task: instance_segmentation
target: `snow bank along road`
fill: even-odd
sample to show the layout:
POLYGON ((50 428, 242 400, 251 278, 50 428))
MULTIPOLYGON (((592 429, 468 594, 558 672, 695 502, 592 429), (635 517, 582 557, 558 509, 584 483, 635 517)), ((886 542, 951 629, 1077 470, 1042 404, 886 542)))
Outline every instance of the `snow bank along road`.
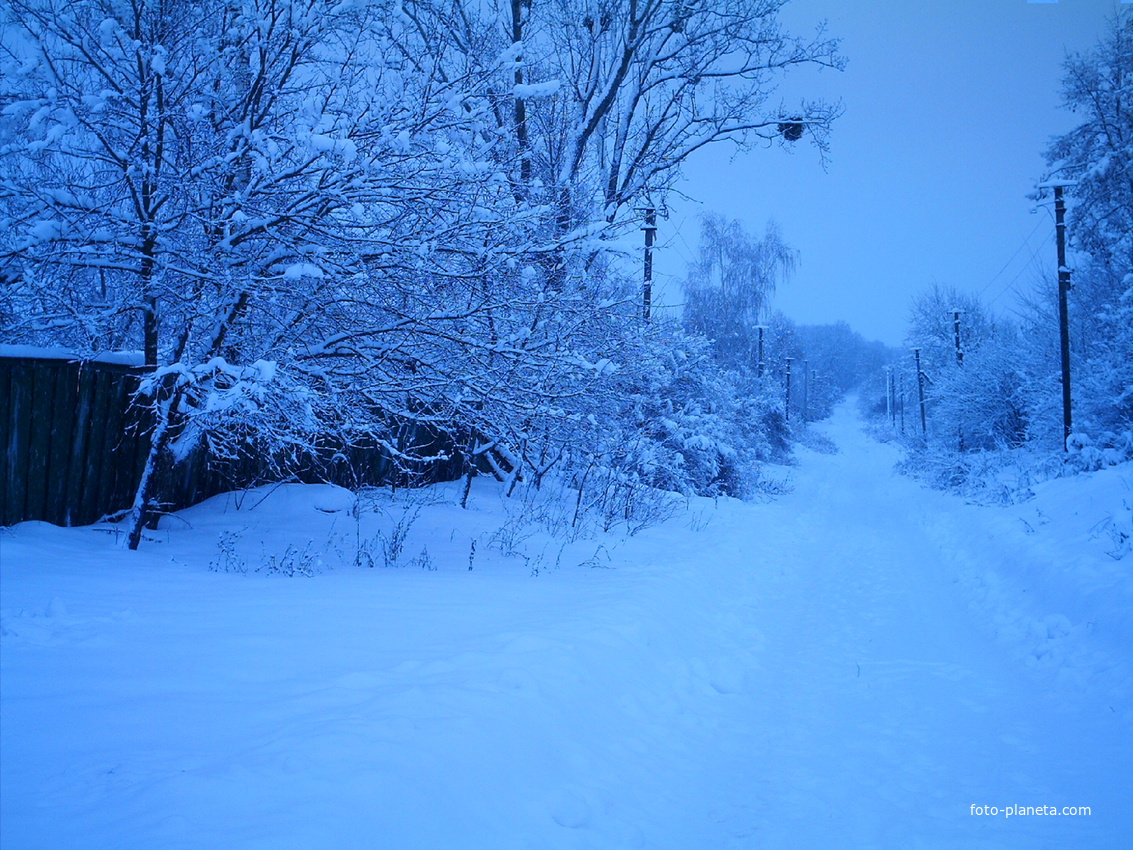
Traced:
MULTIPOLYGON (((136 555, 123 552, 104 531, 25 524, 1 533, 0 843, 5 848, 675 848, 1124 848, 1133 846, 1133 760, 1128 635, 1098 599, 1125 604, 1129 592, 1114 587, 1068 600, 1073 618, 1029 578, 1064 555, 1029 538, 1017 517, 928 491, 891 473, 896 450, 866 439, 847 405, 824 428, 842 450, 833 456, 802 451, 789 494, 765 504, 695 502, 688 514, 629 539, 599 538, 568 545, 537 534, 507 538, 507 507, 486 483, 469 512, 444 503, 411 510, 393 503, 363 521, 363 538, 417 512, 399 568, 363 569, 335 560, 357 542, 347 494, 332 488, 289 486, 242 501, 222 498, 188 511, 136 555), (312 578, 257 574, 268 553, 314 540, 326 567, 312 578), (250 572, 214 573, 223 534, 250 572), (1089 814, 1038 814, 1065 807, 1089 807, 1089 814)), ((1102 566, 1088 558, 1079 565, 1099 587, 1102 566)))

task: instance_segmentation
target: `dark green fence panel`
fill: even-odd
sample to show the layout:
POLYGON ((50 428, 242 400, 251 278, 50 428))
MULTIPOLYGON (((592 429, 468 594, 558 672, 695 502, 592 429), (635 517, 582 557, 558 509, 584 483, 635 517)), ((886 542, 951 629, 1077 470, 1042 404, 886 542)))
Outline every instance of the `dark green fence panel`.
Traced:
POLYGON ((76 401, 72 422, 72 435, 70 457, 68 469, 65 502, 56 508, 55 517, 49 520, 61 525, 84 525, 87 517, 83 512, 84 492, 89 477, 88 451, 90 439, 89 423, 92 417, 94 370, 82 364, 77 364, 72 377, 75 383, 76 401))
POLYGON ((25 513, 34 516, 45 516, 47 489, 46 483, 52 427, 51 414, 53 405, 55 378, 57 371, 49 362, 37 362, 31 365, 31 405, 30 428, 27 439, 27 462, 29 467, 25 496, 25 513))
POLYGON ((69 486, 71 479, 71 461, 75 436, 76 411, 78 407, 78 376, 73 370, 57 369, 51 412, 51 438, 47 469, 46 505, 48 514, 52 516, 51 521, 57 524, 67 524, 66 507, 70 502, 69 486))
POLYGON ((8 461, 8 473, 2 500, 4 523, 11 524, 27 517, 25 509, 28 480, 33 473, 29 466, 28 441, 31 429, 33 377, 31 365, 16 361, 9 370, 9 415, 7 419, 8 430, 3 441, 8 461))
MULTIPOLYGON (((145 370, 110 363, 0 355, 0 526, 41 519, 58 525, 86 525, 131 507, 149 450, 149 413, 132 401, 145 370)), ((396 444, 404 449, 427 446, 431 452, 450 455, 449 460, 421 462, 408 470, 393 462, 388 452, 374 443, 350 446, 329 440, 316 451, 287 461, 266 457, 250 446, 244 457, 221 461, 200 448, 169 472, 159 484, 158 497, 167 510, 179 509, 226 491, 287 479, 308 482, 329 482, 352 488, 393 483, 402 486, 458 479, 464 462, 445 433, 408 423, 397 429, 396 444)))
POLYGON ((6 504, 12 480, 9 464, 8 439, 11 432, 9 425, 12 410, 10 369, 6 367, 4 363, 0 360, 0 527, 6 524, 7 511, 6 504))

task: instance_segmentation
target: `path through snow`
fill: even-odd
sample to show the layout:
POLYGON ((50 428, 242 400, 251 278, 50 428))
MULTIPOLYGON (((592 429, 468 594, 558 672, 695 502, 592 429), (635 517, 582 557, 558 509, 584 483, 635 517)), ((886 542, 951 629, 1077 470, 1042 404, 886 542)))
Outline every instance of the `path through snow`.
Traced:
POLYGON ((959 573, 976 551, 996 570, 995 558, 1012 558, 1013 549, 994 540, 1001 527, 982 523, 981 510, 892 474, 896 450, 867 439, 845 405, 826 428, 842 450, 834 456, 808 455, 796 474, 794 495, 762 508, 746 535, 739 515, 722 536, 733 544, 725 559, 748 558, 754 568, 744 574, 752 619, 766 637, 758 659, 762 670, 751 723, 739 748, 749 754, 749 778, 757 789, 750 808, 737 813, 735 823, 749 822, 754 847, 1125 847, 1133 840, 1133 771, 1128 704, 1113 706, 1112 688, 1075 688, 1090 676, 1021 663, 1017 647, 993 640, 990 625, 973 616, 959 573), (1091 817, 1004 816, 1008 806, 1092 806, 1091 817), (999 816, 972 816, 970 806, 997 806, 999 816))
MULTIPOLYGON (((505 520, 499 499, 485 486, 471 512, 444 505, 423 509, 406 549, 426 548, 437 570, 335 568, 309 579, 207 572, 225 529, 271 543, 346 540, 330 488, 285 487, 254 510, 221 500, 193 510, 141 553, 129 556, 98 531, 25 524, 0 535, 0 587, 3 597, 0 840, 4 848, 531 848, 822 848, 1125 848, 1133 835, 1133 754, 1126 657, 1102 640, 1061 656, 997 637, 985 609, 973 609, 972 576, 1008 571, 1020 550, 979 510, 892 474, 897 450, 868 440, 846 404, 824 428, 842 450, 833 456, 803 451, 790 494, 764 504, 697 502, 689 514, 594 554, 597 540, 564 549, 561 568, 540 571, 487 550, 482 530, 505 520), (1008 806, 1091 806, 1090 816, 1004 816, 1008 806), (475 571, 466 569, 472 539, 482 540, 475 571), (970 806, 998 806, 1000 815, 972 815, 970 806)), ((527 546, 559 546, 534 536, 527 546)))

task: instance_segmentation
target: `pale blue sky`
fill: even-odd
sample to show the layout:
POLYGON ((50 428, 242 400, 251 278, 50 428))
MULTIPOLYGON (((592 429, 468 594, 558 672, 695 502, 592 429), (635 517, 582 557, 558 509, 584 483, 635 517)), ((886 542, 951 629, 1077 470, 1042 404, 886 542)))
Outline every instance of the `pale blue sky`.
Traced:
POLYGON ((701 203, 675 202, 671 219, 660 223, 657 269, 662 298, 679 300, 678 282, 698 243, 698 212, 703 208, 742 220, 756 233, 773 216, 802 258, 797 275, 776 297, 776 305, 799 323, 826 323, 844 319, 867 337, 898 345, 903 338, 910 295, 936 281, 981 294, 999 311, 1010 312, 1014 290, 1036 281, 1036 257, 1053 268, 1053 219, 1026 197, 1045 166, 1041 155, 1051 136, 1072 128, 1074 117, 1060 106, 1061 64, 1066 54, 1090 49, 1104 30, 1106 16, 1119 7, 1114 0, 1064 0, 1045 4, 1023 0, 942 0, 930 3, 905 0, 792 0, 783 16, 796 33, 825 18, 849 62, 846 72, 797 73, 781 91, 788 105, 804 95, 843 99, 846 111, 836 124, 828 170, 824 173, 813 149, 801 144, 789 155, 776 149, 756 151, 732 160, 728 147, 706 151, 687 166, 681 190, 701 203))

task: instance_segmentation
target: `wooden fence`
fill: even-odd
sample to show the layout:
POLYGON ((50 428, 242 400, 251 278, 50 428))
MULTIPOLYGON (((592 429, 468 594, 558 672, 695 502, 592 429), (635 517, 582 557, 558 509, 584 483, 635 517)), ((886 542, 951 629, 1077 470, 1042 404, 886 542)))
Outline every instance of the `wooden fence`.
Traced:
MULTIPOLYGON (((0 527, 34 519, 67 526, 88 524, 131 507, 150 445, 149 411, 130 403, 145 370, 114 363, 0 354, 0 527)), ((464 464, 458 452, 449 450, 451 461, 424 463, 409 476, 379 447, 345 447, 330 440, 321 451, 292 464, 283 474, 292 479, 309 483, 323 481, 350 487, 387 484, 410 477, 417 483, 458 479, 464 464)), ((159 485, 159 497, 168 510, 181 508, 225 491, 278 480, 280 467, 252 454, 238 462, 219 461, 201 449, 176 466, 159 485)), ((399 442, 452 449, 444 436, 408 424, 401 431, 399 442)))
POLYGON ((136 409, 129 401, 138 384, 139 370, 128 366, 32 357, 0 357, 0 485, 0 526, 30 519, 43 520, 61 525, 79 525, 94 522, 104 514, 130 506, 149 445, 136 409))

